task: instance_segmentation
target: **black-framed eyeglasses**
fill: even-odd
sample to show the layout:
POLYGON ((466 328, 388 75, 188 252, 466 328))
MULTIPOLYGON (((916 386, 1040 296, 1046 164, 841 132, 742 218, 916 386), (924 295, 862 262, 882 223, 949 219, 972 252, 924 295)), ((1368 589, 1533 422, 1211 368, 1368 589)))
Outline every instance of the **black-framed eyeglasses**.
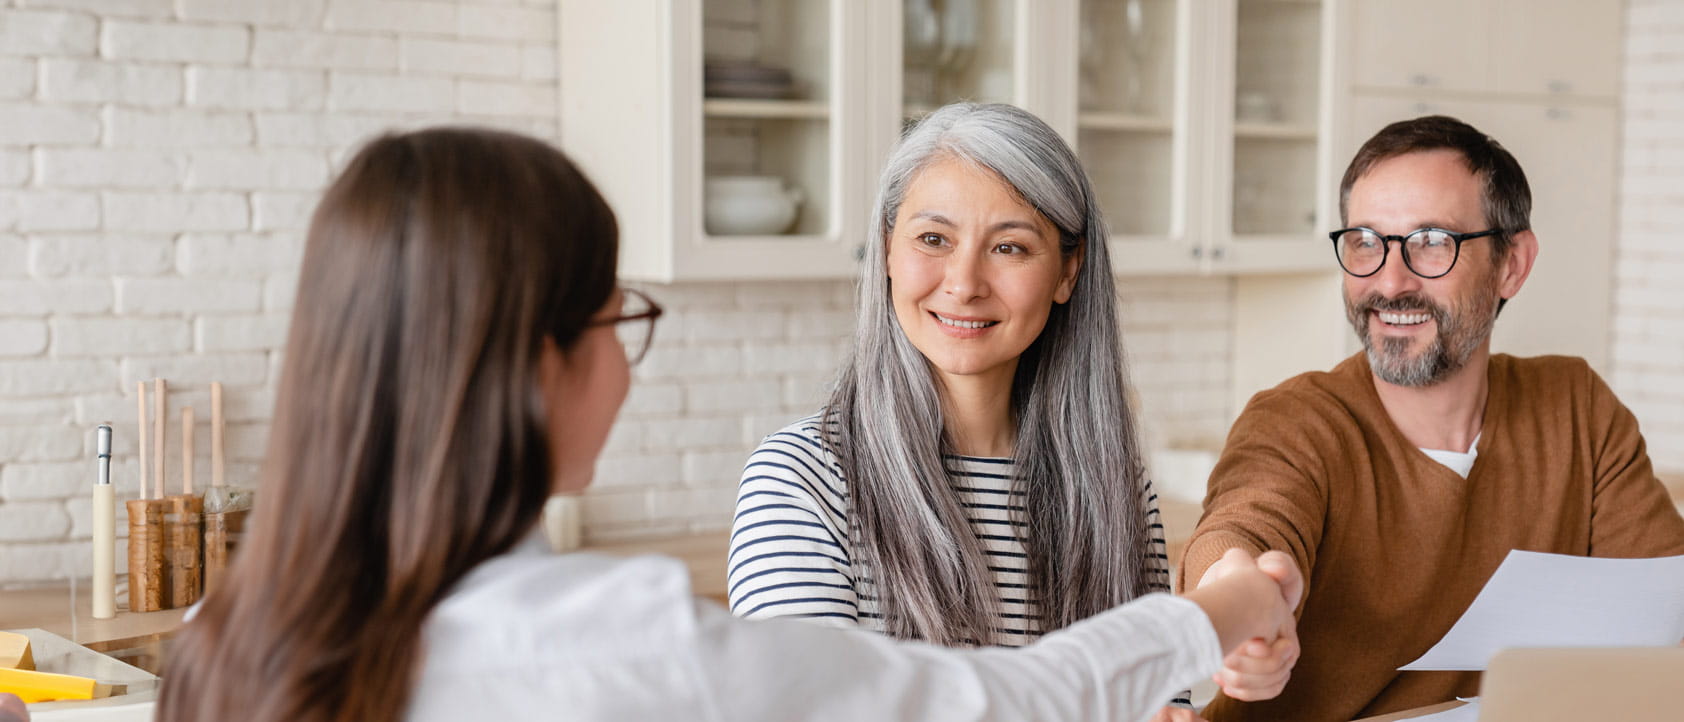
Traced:
POLYGON ((618 338, 624 347, 628 363, 634 365, 642 360, 651 346, 656 321, 665 310, 646 294, 634 289, 622 288, 622 312, 615 317, 590 321, 589 326, 614 326, 618 338))
POLYGON ((1420 228, 1406 235, 1385 235, 1365 226, 1337 230, 1330 233, 1337 259, 1344 271, 1355 277, 1368 277, 1378 272, 1387 261, 1391 241, 1399 243, 1404 263, 1409 270, 1420 277, 1429 279, 1438 278, 1448 274, 1458 260, 1461 244, 1466 241, 1501 234, 1501 228, 1468 233, 1457 233, 1441 228, 1420 228))

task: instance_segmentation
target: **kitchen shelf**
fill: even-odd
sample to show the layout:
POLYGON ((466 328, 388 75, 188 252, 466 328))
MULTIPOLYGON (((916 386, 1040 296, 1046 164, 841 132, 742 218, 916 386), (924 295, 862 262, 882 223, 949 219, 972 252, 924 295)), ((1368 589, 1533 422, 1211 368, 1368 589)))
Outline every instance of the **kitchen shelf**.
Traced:
POLYGON ((1234 124, 1234 133, 1236 137, 1243 138, 1314 141, 1318 139, 1318 130, 1313 126, 1263 122, 1249 122, 1239 121, 1234 124))
POLYGON ((1108 112, 1084 112, 1078 114, 1078 127, 1087 130, 1125 131, 1168 133, 1173 131, 1173 123, 1167 119, 1128 113, 1108 112))
POLYGON ((719 98, 708 98, 703 101, 703 113, 710 117, 790 119, 827 119, 830 113, 828 104, 820 101, 719 98))

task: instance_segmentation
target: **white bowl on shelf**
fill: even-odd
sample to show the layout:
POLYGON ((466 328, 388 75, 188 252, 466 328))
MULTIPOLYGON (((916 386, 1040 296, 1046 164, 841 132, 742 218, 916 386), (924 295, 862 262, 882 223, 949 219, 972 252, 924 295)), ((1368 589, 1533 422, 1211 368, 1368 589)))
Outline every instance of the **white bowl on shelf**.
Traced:
POLYGON ((773 235, 785 233, 794 222, 802 199, 799 189, 786 187, 784 180, 776 176, 721 176, 707 179, 705 189, 704 221, 708 233, 712 235, 773 235))

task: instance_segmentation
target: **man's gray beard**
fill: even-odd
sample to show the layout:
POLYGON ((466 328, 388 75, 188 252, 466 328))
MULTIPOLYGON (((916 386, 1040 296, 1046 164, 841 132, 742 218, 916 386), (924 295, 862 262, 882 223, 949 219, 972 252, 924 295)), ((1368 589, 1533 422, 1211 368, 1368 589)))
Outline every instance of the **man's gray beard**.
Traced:
POLYGON ((1437 327, 1437 333, 1429 346, 1414 357, 1407 356, 1410 339, 1390 337, 1376 345, 1370 332, 1368 313, 1353 314, 1347 305, 1348 316, 1363 343, 1371 369, 1382 380, 1393 385, 1405 387, 1424 387, 1438 383, 1463 367, 1471 356, 1489 337, 1495 322, 1495 299, 1486 299, 1457 314, 1434 307, 1429 309, 1437 327))
POLYGON ((1406 387, 1424 387, 1438 382, 1461 367, 1466 362, 1466 355, 1454 360, 1445 350, 1442 331, 1426 349, 1413 357, 1407 356, 1410 340, 1405 338, 1384 338, 1377 346, 1370 335, 1364 334, 1364 346, 1370 366, 1378 377, 1389 384, 1406 387))

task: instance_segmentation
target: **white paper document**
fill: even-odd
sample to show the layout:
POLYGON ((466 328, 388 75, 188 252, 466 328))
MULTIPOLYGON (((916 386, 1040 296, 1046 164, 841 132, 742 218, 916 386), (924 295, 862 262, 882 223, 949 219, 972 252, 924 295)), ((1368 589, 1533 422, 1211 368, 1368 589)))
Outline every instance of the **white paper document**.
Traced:
POLYGON ((1424 655, 1399 670, 1484 670, 1490 658, 1501 649, 1515 647, 1644 646, 1675 646, 1684 640, 1684 556, 1647 559, 1589 558, 1512 550, 1467 610, 1443 638, 1424 655))

